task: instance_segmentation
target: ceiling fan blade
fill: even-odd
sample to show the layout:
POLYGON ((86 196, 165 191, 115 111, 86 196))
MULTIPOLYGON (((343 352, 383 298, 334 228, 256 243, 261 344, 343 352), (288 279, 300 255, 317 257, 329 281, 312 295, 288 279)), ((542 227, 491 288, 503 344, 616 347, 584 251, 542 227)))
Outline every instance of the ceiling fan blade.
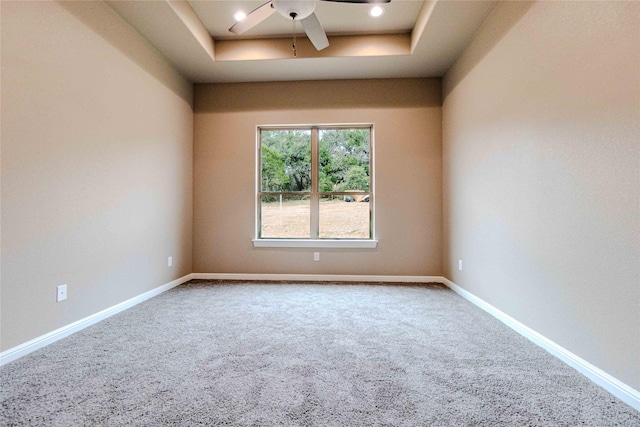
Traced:
POLYGON ((324 1, 340 2, 345 3, 356 3, 363 4, 372 3, 370 4, 377 3, 388 3, 392 1, 390 0, 321 0, 324 1))
POLYGON ((272 6, 271 0, 266 3, 255 9, 251 12, 243 19, 232 26, 229 31, 235 34, 241 34, 247 31, 262 22, 270 16, 276 11, 272 6))
POLYGON ((301 20, 302 25, 309 39, 317 50, 321 50, 329 46, 329 42, 325 32, 317 17, 315 13, 313 13, 305 18, 301 20))

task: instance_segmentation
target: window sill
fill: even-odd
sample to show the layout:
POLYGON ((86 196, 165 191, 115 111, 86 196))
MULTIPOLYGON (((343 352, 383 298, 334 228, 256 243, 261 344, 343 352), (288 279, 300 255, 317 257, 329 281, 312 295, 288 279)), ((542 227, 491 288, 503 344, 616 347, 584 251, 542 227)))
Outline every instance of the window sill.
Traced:
POLYGON ((376 248, 378 241, 376 240, 360 239, 362 240, 354 239, 352 240, 325 239, 253 239, 253 247, 287 248, 357 248, 361 249, 376 248))

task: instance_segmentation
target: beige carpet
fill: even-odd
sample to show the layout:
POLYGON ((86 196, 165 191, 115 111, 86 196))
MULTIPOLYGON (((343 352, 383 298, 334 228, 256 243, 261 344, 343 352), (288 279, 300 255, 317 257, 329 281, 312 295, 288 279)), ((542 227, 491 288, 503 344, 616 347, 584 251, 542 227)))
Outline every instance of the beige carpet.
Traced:
POLYGON ((192 281, 10 364, 0 369, 0 425, 91 426, 235 425, 240 426, 416 426, 640 426, 640 414, 536 346, 441 285, 254 284, 192 281))

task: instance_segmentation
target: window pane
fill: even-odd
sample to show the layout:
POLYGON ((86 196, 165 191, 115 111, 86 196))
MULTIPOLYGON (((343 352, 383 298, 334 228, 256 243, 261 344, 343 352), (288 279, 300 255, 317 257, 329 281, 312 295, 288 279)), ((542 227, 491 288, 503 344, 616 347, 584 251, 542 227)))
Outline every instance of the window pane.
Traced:
POLYGON ((370 191, 370 129, 325 129, 319 131, 319 182, 318 188, 320 192, 341 191, 370 191))
POLYGON ((370 239, 370 195, 365 193, 355 193, 348 196, 321 196, 319 203, 319 238, 359 238, 370 239))
POLYGON ((263 195, 261 198, 261 238, 310 238, 310 203, 309 196, 275 195, 263 195))
POLYGON ((274 130, 262 129, 261 134, 261 191, 306 192, 311 191, 311 130, 274 130))

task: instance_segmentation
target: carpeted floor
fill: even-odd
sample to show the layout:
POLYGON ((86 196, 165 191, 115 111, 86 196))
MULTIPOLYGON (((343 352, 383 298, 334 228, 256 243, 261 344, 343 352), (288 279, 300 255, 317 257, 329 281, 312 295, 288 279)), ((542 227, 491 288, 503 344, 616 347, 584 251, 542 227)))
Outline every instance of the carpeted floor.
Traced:
POLYGON ((192 281, 0 368, 0 424, 50 426, 160 426, 227 425, 250 426, 417 426, 640 426, 640 414, 553 357, 441 285, 256 284, 192 281))

